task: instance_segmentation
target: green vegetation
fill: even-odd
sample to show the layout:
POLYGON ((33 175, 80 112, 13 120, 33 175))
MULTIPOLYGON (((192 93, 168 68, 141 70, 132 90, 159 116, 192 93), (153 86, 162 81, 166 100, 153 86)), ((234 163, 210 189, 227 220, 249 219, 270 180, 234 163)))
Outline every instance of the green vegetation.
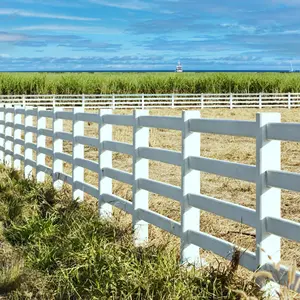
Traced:
POLYGON ((41 94, 85 94, 136 93, 228 93, 235 93, 284 92, 300 92, 300 73, 295 73, 291 74, 287 73, 184 73, 180 74, 172 73, 61 73, 0 73, 0 94, 4 95, 41 94))
POLYGON ((247 282, 236 275, 238 259, 228 265, 220 264, 218 268, 210 267, 204 270, 180 267, 176 251, 166 251, 166 245, 135 248, 131 243, 132 235, 130 229, 112 222, 100 220, 97 215, 96 204, 80 204, 69 201, 69 191, 56 192, 49 184, 37 184, 32 181, 23 179, 18 172, 0 167, 0 299, 7 299, 241 299, 243 293, 254 296, 262 296, 253 282, 247 282))

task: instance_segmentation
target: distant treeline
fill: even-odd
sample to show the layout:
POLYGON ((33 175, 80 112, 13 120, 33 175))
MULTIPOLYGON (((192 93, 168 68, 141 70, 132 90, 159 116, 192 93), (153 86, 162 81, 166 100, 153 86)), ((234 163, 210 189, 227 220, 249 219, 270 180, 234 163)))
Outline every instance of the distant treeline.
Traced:
POLYGON ((270 93, 300 92, 300 73, 192 73, 90 73, 0 73, 0 94, 4 95, 41 94, 109 94, 114 93, 118 94, 131 93, 229 93, 257 93, 261 92, 270 93))

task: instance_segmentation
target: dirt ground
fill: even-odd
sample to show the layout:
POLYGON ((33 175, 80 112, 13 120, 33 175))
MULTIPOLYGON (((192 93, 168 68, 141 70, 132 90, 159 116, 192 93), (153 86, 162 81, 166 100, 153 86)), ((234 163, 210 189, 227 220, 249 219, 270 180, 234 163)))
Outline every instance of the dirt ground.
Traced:
MULTIPOLYGON (((201 155, 210 158, 255 165, 255 139, 249 138, 207 134, 201 134, 201 155)), ((201 173, 201 193, 255 209, 255 184, 249 183, 205 173, 201 173)), ((255 243, 255 230, 249 227, 227 219, 202 211, 201 216, 201 231, 205 232, 254 251, 255 243)), ((300 122, 300 109, 261 109, 242 109, 205 109, 201 111, 201 117, 206 118, 244 120, 255 120, 257 112, 281 112, 282 122, 300 122)), ((181 139, 180 132, 162 129, 150 129, 150 146, 179 151, 181 150, 181 139)), ((156 180, 179 186, 180 182, 180 167, 170 165, 158 162, 150 161, 150 178, 156 180)), ((282 170, 300 173, 300 143, 292 142, 282 142, 282 170)), ((178 202, 150 193, 150 209, 180 222, 180 207, 178 202)), ((282 217, 300 222, 300 194, 282 190, 282 217)), ((295 261, 299 270, 300 267, 300 245, 282 238, 282 264, 290 264, 295 261)), ((169 242, 170 247, 178 247, 179 239, 151 225, 150 230, 150 241, 158 243, 162 240, 169 242)), ((114 152, 113 157, 113 167, 128 172, 132 172, 132 157, 114 152)), ((113 139, 117 141, 132 143, 132 128, 116 126, 113 129, 113 139)), ((113 192, 117 195, 131 201, 131 186, 113 180, 113 192)), ((171 116, 181 116, 181 109, 156 109, 150 111, 150 115, 171 116)), ((85 136, 98 137, 97 125, 85 123, 85 136)), ((85 147, 85 158, 97 161, 98 151, 90 147, 85 147)), ((97 186, 97 174, 86 171, 84 181, 97 186)), ((131 217, 115 209, 116 214, 123 222, 130 222, 131 217)), ((203 255, 209 262, 217 257, 203 250, 203 255)), ((65 142, 64 151, 71 154, 72 147, 71 143, 65 142)), ((64 121, 64 130, 70 132, 72 124, 68 121, 64 121)), ((117 110, 114 114, 131 114, 132 110, 117 110)), ((71 166, 65 163, 64 172, 71 174, 71 166)), ((47 142, 47 147, 52 147, 50 138, 47 142)), ((49 157, 46 162, 51 166, 49 157)), ((47 126, 51 127, 51 121, 47 126)))

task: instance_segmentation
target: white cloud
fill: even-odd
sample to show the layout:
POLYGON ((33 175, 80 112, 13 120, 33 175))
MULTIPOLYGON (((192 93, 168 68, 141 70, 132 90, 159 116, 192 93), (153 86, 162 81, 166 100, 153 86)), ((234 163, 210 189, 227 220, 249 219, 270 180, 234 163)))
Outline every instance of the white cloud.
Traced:
POLYGON ((23 35, 19 34, 13 34, 0 32, 0 42, 16 42, 18 41, 25 40, 27 37, 23 35))
POLYGON ((84 26, 75 26, 69 25, 71 26, 57 25, 36 25, 32 26, 27 26, 19 27, 12 29, 15 31, 63 31, 80 32, 84 32, 90 34, 97 34, 101 35, 106 34, 118 34, 122 33, 122 31, 118 29, 102 27, 84 26))
POLYGON ((145 11, 158 12, 162 14, 171 14, 174 12, 168 9, 163 9, 161 6, 162 2, 152 3, 148 3, 138 0, 127 1, 115 0, 114 1, 108 0, 89 0, 90 3, 93 3, 98 4, 104 6, 112 7, 121 9, 125 9, 136 10, 145 11))
POLYGON ((280 33, 281 34, 287 34, 287 35, 291 34, 291 35, 295 34, 299 35, 300 34, 300 30, 298 29, 294 29, 296 30, 287 30, 280 33))
POLYGON ((100 0, 89 0, 89 2, 90 2, 98 4, 105 6, 114 7, 123 9, 142 10, 147 10, 151 8, 152 7, 148 4, 144 2, 138 0, 128 1, 118 1, 100 0))
POLYGON ((93 21, 100 20, 96 18, 92 18, 73 16, 62 15, 56 14, 52 14, 36 12, 22 10, 14 9, 0 9, 0 15, 14 16, 29 17, 40 18, 59 19, 67 20, 82 21, 93 21))
POLYGON ((8 54, 1 54, 0 52, 0 58, 8 58, 11 56, 8 54))
POLYGON ((226 28, 237 29, 242 31, 253 32, 257 29, 256 28, 255 26, 251 26, 243 25, 236 23, 223 23, 221 24, 220 25, 220 26, 226 28))
POLYGON ((38 0, 11 0, 11 2, 14 2, 26 4, 37 4, 46 6, 63 7, 70 7, 72 8, 77 7, 81 7, 85 6, 83 4, 79 4, 72 2, 65 2, 61 0, 42 0, 44 1, 38 0))

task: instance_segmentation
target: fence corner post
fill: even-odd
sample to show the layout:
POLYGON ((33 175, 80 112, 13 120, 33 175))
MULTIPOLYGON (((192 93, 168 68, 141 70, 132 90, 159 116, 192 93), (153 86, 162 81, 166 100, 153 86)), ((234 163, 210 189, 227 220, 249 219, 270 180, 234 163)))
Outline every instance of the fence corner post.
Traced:
POLYGON ((104 168, 112 168, 112 152, 104 149, 104 143, 107 141, 112 141, 112 124, 105 124, 104 120, 104 116, 113 114, 112 109, 101 109, 99 113, 100 118, 99 119, 98 131, 99 137, 99 154, 98 158, 99 168, 99 177, 98 181, 99 181, 98 185, 99 195, 98 205, 99 213, 100 217, 108 219, 112 217, 112 205, 103 201, 102 194, 112 194, 112 179, 108 177, 104 176, 104 168))
POLYGON ((74 107, 72 111, 73 112, 72 129, 73 136, 72 149, 72 156, 73 154, 72 161, 72 199, 81 203, 84 199, 84 191, 77 188, 77 183, 84 183, 84 168, 80 167, 77 163, 76 159, 84 159, 84 145, 77 142, 77 136, 84 136, 84 121, 78 121, 77 116, 78 113, 84 113, 84 107, 74 107))
POLYGON ((172 93, 172 100, 171 107, 174 108, 175 106, 175 95, 176 94, 172 93))
MULTIPOLYGON (((256 214, 257 218, 256 235, 256 249, 257 267, 260 268, 266 264, 279 263, 281 256, 281 238, 273 234, 269 234, 267 231, 266 224, 267 217, 274 217, 279 218, 281 214, 281 189, 267 186, 267 170, 281 170, 281 150, 280 141, 267 139, 267 123, 277 123, 281 121, 280 113, 260 113, 256 114, 257 131, 258 129, 256 140, 256 214)), ((264 291, 269 294, 275 294, 279 289, 279 284, 271 282, 263 287, 264 291)))
POLYGON ((288 109, 291 109, 291 94, 289 91, 288 96, 288 109))
POLYGON ((16 127, 18 127, 18 125, 21 125, 22 119, 22 117, 20 113, 17 113, 17 109, 21 108, 20 107, 20 106, 14 108, 14 146, 13 144, 14 151, 14 169, 19 170, 17 171, 21 170, 21 159, 20 161, 21 149, 20 141, 21 139, 21 129, 16 127))
POLYGON ((4 114, 5 109, 3 104, 0 104, 0 163, 4 164, 4 159, 5 135, 5 126, 4 128, 5 122, 5 112, 4 114))
POLYGON ((188 158, 191 156, 200 156, 200 133, 192 132, 189 129, 189 119, 200 118, 200 111, 184 111, 182 114, 182 150, 181 187, 182 191, 181 212, 181 261, 183 264, 188 263, 196 265, 200 265, 204 262, 200 261, 199 247, 189 243, 188 232, 189 230, 198 231, 200 230, 200 210, 189 205, 188 198, 189 194, 200 194, 200 172, 195 170, 190 170, 188 158))
POLYGON ((139 117, 144 116, 149 116, 149 110, 135 110, 133 114, 134 125, 133 126, 133 146, 134 150, 133 157, 133 184, 132 188, 133 194, 133 208, 132 223, 134 234, 134 245, 139 246, 145 244, 148 240, 148 223, 144 221, 139 219, 139 209, 148 209, 148 202, 149 192, 145 190, 139 189, 138 183, 141 178, 147 179, 149 175, 149 159, 140 158, 138 151, 139 147, 149 147, 149 128, 145 127, 140 127, 139 122, 139 117))
POLYGON ((53 131, 52 152, 53 156, 52 165, 52 175, 53 185, 55 189, 59 190, 61 189, 63 185, 63 181, 59 179, 60 175, 63 171, 63 162, 61 159, 57 158, 56 153, 60 153, 63 152, 63 140, 58 138, 57 136, 57 132, 62 132, 63 130, 63 120, 58 118, 57 117, 57 112, 63 111, 63 108, 59 107, 55 107, 53 110, 53 123, 52 127, 53 131))

